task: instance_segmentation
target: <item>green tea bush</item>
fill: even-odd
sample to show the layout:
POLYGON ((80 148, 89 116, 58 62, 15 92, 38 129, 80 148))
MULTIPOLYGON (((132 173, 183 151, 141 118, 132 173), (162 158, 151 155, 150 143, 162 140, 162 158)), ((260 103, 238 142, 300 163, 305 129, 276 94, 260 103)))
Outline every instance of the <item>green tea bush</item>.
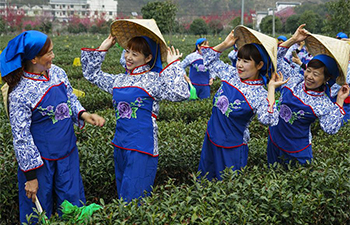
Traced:
MULTIPOLYGON (((159 130, 159 158, 158 169, 152 195, 129 204, 117 199, 115 180, 113 152, 114 148, 111 144, 115 129, 115 113, 112 106, 112 96, 89 83, 82 75, 81 68, 71 66, 75 57, 80 57, 80 47, 96 48, 105 37, 100 35, 78 35, 74 36, 54 36, 55 63, 65 69, 74 88, 84 91, 86 96, 78 99, 88 111, 97 113, 106 119, 106 125, 100 129, 87 124, 83 130, 76 129, 77 141, 80 158, 80 168, 88 204, 94 203, 104 206, 82 224, 295 224, 350 224, 349 208, 350 204, 350 158, 349 154, 350 138, 350 124, 344 125, 336 135, 329 135, 322 131, 318 123, 312 124, 314 161, 306 166, 283 166, 277 164, 268 168, 266 153, 268 127, 260 124, 255 117, 250 125, 251 139, 249 143, 249 155, 247 167, 239 173, 228 169, 223 172, 223 180, 210 182, 205 179, 197 180, 198 175, 197 171, 207 124, 211 114, 213 96, 221 84, 219 80, 215 80, 211 88, 211 98, 202 100, 178 102, 164 101, 160 103, 160 110, 157 123, 159 130)), ((12 136, 10 126, 1 102, 0 112, 0 224, 18 224, 19 216, 18 206, 17 165, 12 143, 12 136)), ((102 67, 103 71, 114 74, 124 72, 119 63, 121 50, 116 48, 110 50, 102 67)), ((174 36, 166 37, 170 44, 181 49, 185 56, 193 50, 197 36, 174 36)), ((52 224, 73 224, 55 215, 48 221, 52 224)), ((207 37, 212 45, 219 43, 219 37, 207 37)), ((222 55, 222 60, 229 62, 226 51, 222 55)), ((1 40, 8 40, 8 37, 0 37, 1 40)), ((5 43, 0 41, 0 47, 5 43)))

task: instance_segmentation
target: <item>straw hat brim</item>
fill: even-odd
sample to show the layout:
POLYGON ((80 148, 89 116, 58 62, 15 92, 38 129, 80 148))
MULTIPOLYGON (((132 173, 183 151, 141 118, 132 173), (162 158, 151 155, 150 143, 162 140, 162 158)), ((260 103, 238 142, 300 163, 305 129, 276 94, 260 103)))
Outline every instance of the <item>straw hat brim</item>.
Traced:
POLYGON ((339 85, 343 85, 346 81, 346 78, 349 61, 350 46, 344 41, 329 37, 315 34, 311 34, 305 39, 305 43, 310 54, 314 56, 321 54, 327 55, 333 58, 336 62, 340 73, 336 80, 339 85))
POLYGON ((110 31, 112 36, 116 37, 116 41, 120 44, 119 45, 125 49, 129 40, 134 37, 141 36, 146 36, 150 38, 160 45, 162 62, 165 62, 167 58, 167 54, 168 48, 166 43, 154 19, 120 19, 113 22, 110 27, 110 31))
POLYGON ((277 48, 278 42, 276 39, 249 28, 242 25, 239 25, 234 28, 234 36, 238 38, 236 42, 237 47, 239 48, 242 46, 246 44, 253 43, 261 44, 263 46, 270 57, 274 67, 274 71, 276 71, 277 63, 277 48))
POLYGON ((8 104, 8 95, 9 87, 7 83, 5 83, 1 88, 2 95, 3 97, 3 101, 5 109, 5 111, 8 117, 9 117, 8 104))

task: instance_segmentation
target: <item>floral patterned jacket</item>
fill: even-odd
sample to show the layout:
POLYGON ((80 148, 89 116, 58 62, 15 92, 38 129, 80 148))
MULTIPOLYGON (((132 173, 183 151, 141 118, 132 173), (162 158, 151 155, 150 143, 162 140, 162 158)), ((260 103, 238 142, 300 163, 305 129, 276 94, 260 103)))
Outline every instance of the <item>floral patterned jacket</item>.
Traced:
POLYGON ((116 112, 117 125, 116 130, 115 137, 112 142, 115 146, 125 149, 137 151, 154 156, 158 156, 158 130, 156 120, 159 110, 159 101, 163 100, 176 101, 181 101, 189 98, 190 95, 187 82, 184 78, 184 71, 179 65, 178 59, 170 64, 159 73, 151 71, 148 64, 137 67, 126 74, 110 74, 102 71, 101 66, 105 58, 107 52, 93 49, 83 48, 81 54, 82 67, 84 77, 106 92, 113 94, 113 102, 116 112), (148 143, 149 139, 152 142, 148 143))
MULTIPOLYGON (((303 102, 303 104, 310 106, 317 117, 319 119, 321 128, 326 132, 330 134, 336 133, 340 128, 342 119, 345 113, 343 108, 338 105, 333 103, 324 91, 320 92, 310 90, 306 90, 304 80, 304 76, 294 69, 284 60, 284 56, 288 49, 284 47, 278 47, 277 64, 277 70, 281 72, 286 80, 290 77, 290 79, 287 83, 281 86, 281 93, 283 88, 287 88, 291 90, 294 96, 303 102)), ((282 114, 280 110, 280 117, 286 121, 293 122, 298 118, 297 114, 293 120, 291 113, 285 113, 287 108, 283 104, 283 92, 279 100, 280 107, 283 111, 282 114)), ((309 131, 309 138, 310 144, 312 138, 310 128, 309 131)), ((309 123, 308 126, 312 126, 309 123)))
MULTIPOLYGON (((236 112, 235 111, 240 109, 244 104, 248 105, 249 112, 246 112, 246 116, 249 121, 242 127, 240 132, 243 132, 243 140, 236 140, 239 142, 246 144, 249 140, 250 137, 248 128, 250 123, 254 117, 253 115, 257 115, 258 120, 265 125, 276 125, 278 121, 278 111, 274 103, 273 109, 272 111, 268 111, 270 104, 267 98, 267 90, 264 88, 262 79, 256 80, 241 80, 238 75, 237 69, 231 65, 227 64, 220 60, 221 53, 216 51, 211 48, 202 48, 205 64, 211 73, 215 73, 222 80, 222 84, 215 96, 213 100, 214 108, 218 108, 224 116, 233 118, 226 121, 228 128, 232 126, 230 121, 235 120, 239 123, 242 119, 235 116, 236 112), (228 87, 235 92, 240 92, 243 99, 233 99, 231 103, 226 100, 232 98, 223 92, 223 87, 228 87), (252 112, 252 116, 250 118, 250 112, 252 112)), ((212 127, 218 127, 218 125, 213 124, 212 127)), ((227 130, 221 132, 229 132, 227 130)), ((209 129, 209 122, 208 123, 208 131, 209 129)))
MULTIPOLYGON (((35 110, 38 110, 43 118, 48 118, 55 127, 58 121, 62 121, 66 119, 71 120, 77 125, 82 128, 84 125, 84 121, 78 119, 78 113, 85 110, 73 93, 73 89, 64 70, 59 67, 52 65, 48 72, 48 77, 38 74, 34 74, 25 72, 21 80, 9 95, 9 114, 13 137, 13 144, 19 166, 22 171, 27 171, 35 169, 43 165, 42 154, 45 149, 41 148, 40 151, 34 141, 31 129, 33 125, 33 114, 35 110), (44 109, 40 105, 43 100, 50 95, 52 89, 58 86, 64 87, 63 95, 67 95, 67 102, 63 102, 57 105, 50 105, 44 109)), ((76 137, 74 136, 72 140, 76 137)))

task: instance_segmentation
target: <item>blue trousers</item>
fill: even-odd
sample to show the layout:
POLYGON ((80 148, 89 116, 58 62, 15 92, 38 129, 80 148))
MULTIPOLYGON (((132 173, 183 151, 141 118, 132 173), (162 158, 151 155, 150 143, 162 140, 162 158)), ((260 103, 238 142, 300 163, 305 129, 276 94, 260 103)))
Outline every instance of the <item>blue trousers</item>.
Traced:
POLYGON ((117 187, 118 197, 128 202, 138 198, 150 195, 157 171, 158 157, 154 157, 146 154, 135 151, 120 149, 122 148, 115 147, 114 153, 115 169, 116 183, 117 187), (148 193, 145 195, 145 191, 148 193))
POLYGON ((192 85, 195 87, 198 98, 202 99, 209 98, 210 96, 210 86, 204 86, 196 85, 192 85))
MULTIPOLYGON (((81 206, 86 202, 82 180, 79 169, 79 160, 77 147, 68 157, 55 161, 44 160, 44 165, 36 170, 39 187, 37 194, 37 196, 45 213, 49 219, 53 211, 54 193, 57 201, 57 211, 61 216, 61 212, 59 209, 63 201, 67 200, 74 205, 81 206)), ((33 208, 37 208, 34 204, 31 199, 27 198, 25 190, 25 185, 26 179, 24 173, 18 169, 19 197, 20 223, 27 222, 26 215, 34 214, 33 208)), ((32 221, 35 223, 38 221, 34 220, 32 221)))
POLYGON ((209 181, 215 178, 219 180, 222 180, 221 174, 223 170, 227 167, 232 167, 233 165, 232 171, 239 170, 247 165, 248 155, 249 150, 247 145, 243 145, 238 147, 232 148, 225 148, 219 147, 210 142, 207 134, 204 139, 199 166, 199 171, 201 171, 201 178, 208 173, 206 177, 209 181))
POLYGON ((297 161, 301 164, 306 164, 308 160, 310 162, 311 162, 313 157, 312 152, 312 146, 310 145, 305 149, 302 151, 294 153, 289 153, 284 151, 280 149, 275 145, 273 144, 269 135, 268 139, 267 150, 267 156, 268 164, 273 164, 276 162, 283 164, 287 164, 292 163, 292 165, 296 163, 297 161))

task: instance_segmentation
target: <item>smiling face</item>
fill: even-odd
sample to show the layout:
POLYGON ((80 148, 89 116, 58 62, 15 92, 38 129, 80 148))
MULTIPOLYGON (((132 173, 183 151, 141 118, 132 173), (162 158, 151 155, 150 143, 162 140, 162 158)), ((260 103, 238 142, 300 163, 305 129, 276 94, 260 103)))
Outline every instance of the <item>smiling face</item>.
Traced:
POLYGON ((250 59, 243 59, 238 57, 237 59, 236 66, 239 76, 242 80, 246 80, 247 79, 251 80, 255 80, 259 78, 259 71, 262 67, 264 62, 260 61, 259 64, 256 64, 254 60, 250 59))
POLYGON ((150 48, 146 40, 142 37, 135 37, 129 40, 126 48, 125 55, 126 66, 128 70, 132 70, 139 66, 146 64, 150 62, 152 58, 152 53, 150 48))
POLYGON ((149 55, 147 58, 143 53, 133 50, 134 49, 126 49, 125 54, 125 56, 126 66, 128 70, 132 70, 135 68, 148 63, 151 60, 152 56, 153 55, 149 55))
POLYGON ((53 50, 53 44, 51 40, 49 38, 47 41, 40 52, 39 53, 34 59, 30 60, 30 64, 27 60, 28 63, 25 64, 25 70, 27 70, 29 72, 40 74, 50 69, 52 64, 52 60, 53 60, 55 56, 53 50))
POLYGON ((257 47, 253 44, 246 44, 241 47, 240 47, 238 51, 237 58, 236 67, 240 78, 244 80, 246 79, 253 80, 259 79, 259 71, 264 65, 264 61, 263 63, 262 57, 257 47))
POLYGON ((319 68, 317 69, 310 67, 308 67, 304 72, 304 76, 305 86, 306 88, 312 90, 316 90, 320 88, 325 82, 324 67, 319 68))

